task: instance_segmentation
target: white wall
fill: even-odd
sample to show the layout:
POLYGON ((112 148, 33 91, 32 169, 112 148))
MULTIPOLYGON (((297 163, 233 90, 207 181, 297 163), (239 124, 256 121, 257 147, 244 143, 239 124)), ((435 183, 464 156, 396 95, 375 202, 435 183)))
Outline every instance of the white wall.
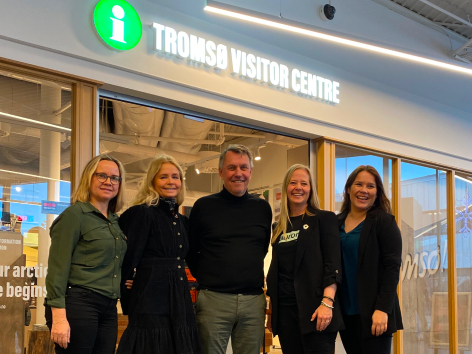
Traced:
MULTIPOLYGON (((327 136, 462 168, 472 170, 472 145, 459 143, 468 141, 472 130, 471 114, 412 94, 405 90, 399 90, 353 74, 349 68, 342 69, 284 50, 285 42, 277 47, 202 20, 147 1, 137 0, 131 2, 140 15, 144 28, 143 38, 137 47, 127 52, 113 52, 103 45, 94 32, 91 17, 96 1, 88 0, 81 1, 23 0, 20 6, 5 0, 0 0, 2 19, 0 23, 0 56, 103 81, 106 87, 150 99, 170 99, 207 110, 244 122, 299 134, 306 137, 327 136), (236 48, 252 52, 287 65, 328 77, 341 83, 341 103, 335 106, 300 96, 288 90, 284 91, 231 76, 230 70, 218 72, 212 69, 190 65, 186 61, 160 56, 150 51, 154 35, 149 26, 154 21, 236 48)), ((433 72, 417 67, 418 79, 433 72)), ((386 67, 395 64, 393 59, 379 58, 386 67)), ((452 73, 446 85, 453 85, 455 77, 452 73)), ((183 9, 186 4, 188 0, 180 2, 183 9)), ((434 43, 426 45, 429 49, 434 43)))
POLYGON ((261 161, 254 161, 254 167, 251 180, 249 185, 249 189, 272 187, 277 184, 281 184, 286 171, 287 171, 287 148, 283 146, 271 144, 267 144, 267 148, 260 149, 261 157, 261 161))
POLYGON ((410 20, 395 12, 388 10, 383 6, 371 0, 331 1, 331 4, 337 9, 333 21, 323 21, 318 14, 319 8, 330 2, 325 0, 284 0, 280 1, 266 0, 215 0, 218 2, 277 17, 281 15, 285 19, 328 31, 335 31, 342 34, 346 37, 357 38, 365 41, 403 50, 430 55, 442 60, 452 60, 448 52, 451 45, 455 48, 459 47, 460 43, 449 39, 442 30, 435 30, 410 20))

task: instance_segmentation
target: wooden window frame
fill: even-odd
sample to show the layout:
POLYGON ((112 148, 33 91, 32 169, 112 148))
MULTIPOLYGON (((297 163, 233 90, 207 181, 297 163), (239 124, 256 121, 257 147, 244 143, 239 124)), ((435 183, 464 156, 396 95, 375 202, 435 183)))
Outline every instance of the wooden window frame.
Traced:
MULTIPOLYGON (((335 195, 334 183, 335 179, 335 160, 336 144, 384 157, 392 158, 392 209, 398 225, 401 229, 401 162, 407 162, 422 166, 438 169, 446 173, 447 203, 447 223, 448 273, 449 353, 454 354, 459 354, 458 339, 457 287, 456 244, 455 199, 455 174, 459 172, 471 176, 472 171, 464 170, 459 168, 438 164, 434 162, 402 155, 340 140, 324 137, 312 140, 311 156, 311 163, 313 174, 316 178, 315 182, 322 209, 334 211, 335 207, 334 201, 335 195)), ((404 354, 403 331, 398 331, 394 336, 394 354, 404 354)), ((400 280, 397 290, 401 309, 402 309, 402 283, 400 280)))
MULTIPOLYGON (((447 186, 447 211, 448 227, 447 231, 448 243, 448 279, 449 313, 449 351, 453 354, 459 354, 458 342, 457 287, 455 209, 455 173, 459 172, 468 175, 472 175, 472 171, 439 164, 434 162, 411 157, 331 138, 323 137, 310 142, 310 164, 314 177, 322 209, 335 211, 335 153, 337 144, 392 159, 392 202, 393 212, 399 226, 401 226, 401 162, 406 161, 419 165, 439 169, 446 172, 447 186)), ((68 85, 72 88, 71 145, 71 191, 75 190, 80 179, 81 173, 90 159, 99 154, 97 143, 98 139, 98 89, 104 82, 93 80, 0 57, 0 70, 68 85)), ((394 336, 394 354, 403 354, 403 332, 399 331, 394 336)), ((401 282, 399 281, 398 292, 401 308, 402 302, 401 282)))
POLYGON ((0 70, 19 75, 23 75, 34 78, 46 80, 70 86, 72 95, 71 116, 71 172, 70 177, 71 181, 71 191, 75 190, 80 179, 81 174, 88 161, 98 154, 96 143, 98 136, 97 126, 98 114, 98 88, 104 84, 102 82, 81 77, 45 68, 0 57, 0 70))

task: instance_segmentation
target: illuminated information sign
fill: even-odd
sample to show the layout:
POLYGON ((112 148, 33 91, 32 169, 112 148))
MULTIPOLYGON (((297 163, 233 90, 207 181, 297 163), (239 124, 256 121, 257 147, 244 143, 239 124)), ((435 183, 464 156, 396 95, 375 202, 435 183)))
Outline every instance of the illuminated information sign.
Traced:
MULTIPOLYGON (((154 22, 152 26, 155 36, 153 50, 205 65, 220 70, 231 70, 231 74, 284 89, 289 89, 294 92, 304 96, 323 100, 330 103, 339 104, 340 86, 339 82, 305 71, 295 68, 290 68, 285 64, 234 48, 229 48, 225 45, 209 40, 154 22)), ((126 50, 134 48, 140 41, 142 33, 142 25, 138 14, 130 4, 123 0, 101 0, 96 6, 94 12, 94 21, 97 32, 102 40, 109 46, 118 50, 126 50)))

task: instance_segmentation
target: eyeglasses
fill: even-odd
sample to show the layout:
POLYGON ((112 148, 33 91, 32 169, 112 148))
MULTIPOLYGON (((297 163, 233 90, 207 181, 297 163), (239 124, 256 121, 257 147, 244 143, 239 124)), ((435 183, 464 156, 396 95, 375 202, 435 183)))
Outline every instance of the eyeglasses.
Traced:
POLYGON ((94 174, 99 182, 104 183, 106 182, 109 177, 110 179, 111 184, 112 184, 116 185, 121 183, 122 179, 120 176, 109 176, 103 173, 94 173, 94 174))

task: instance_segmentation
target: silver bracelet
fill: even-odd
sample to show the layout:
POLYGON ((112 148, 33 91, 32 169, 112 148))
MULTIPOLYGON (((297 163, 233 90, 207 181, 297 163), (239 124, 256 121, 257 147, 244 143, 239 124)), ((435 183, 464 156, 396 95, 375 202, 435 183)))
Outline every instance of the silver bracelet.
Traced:
POLYGON ((334 306, 331 306, 326 303, 323 301, 321 301, 321 305, 322 305, 331 309, 334 309, 334 306))

